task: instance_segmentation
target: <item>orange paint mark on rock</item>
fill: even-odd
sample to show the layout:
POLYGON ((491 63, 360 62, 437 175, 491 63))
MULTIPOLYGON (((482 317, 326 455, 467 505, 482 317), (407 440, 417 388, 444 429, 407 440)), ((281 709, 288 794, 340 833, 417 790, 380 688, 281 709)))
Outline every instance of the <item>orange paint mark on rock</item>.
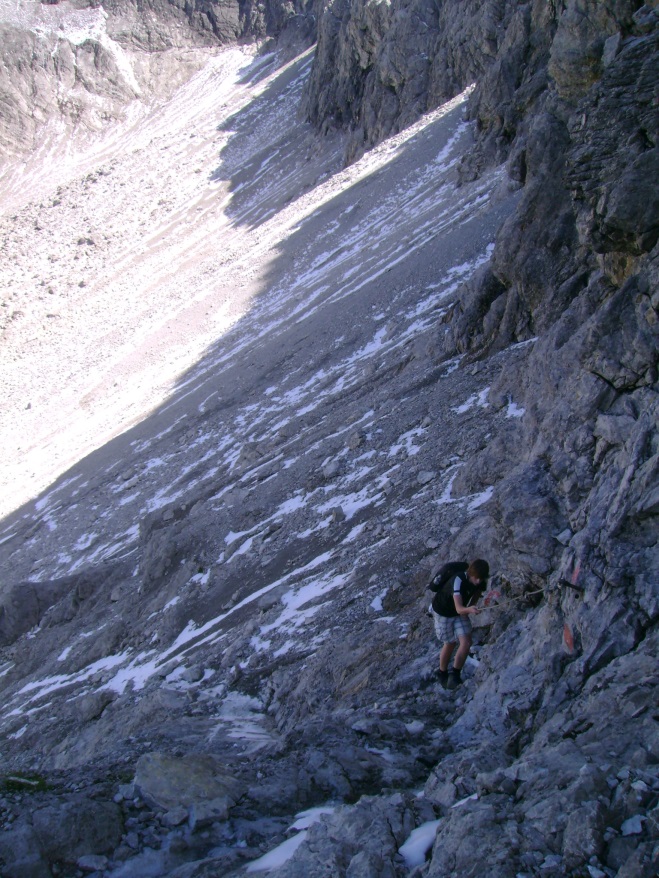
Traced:
POLYGON ((565 622, 563 632, 563 637, 565 644, 570 651, 574 651, 574 640, 570 626, 565 622))

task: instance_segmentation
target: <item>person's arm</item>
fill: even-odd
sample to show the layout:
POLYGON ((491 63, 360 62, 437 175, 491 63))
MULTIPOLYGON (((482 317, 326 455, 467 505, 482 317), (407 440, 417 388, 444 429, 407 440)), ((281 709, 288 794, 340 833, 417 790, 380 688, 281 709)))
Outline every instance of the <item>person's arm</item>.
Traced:
POLYGON ((463 615, 474 614, 478 612, 477 607, 473 606, 465 606, 463 602, 462 597, 459 593, 457 594, 454 593, 454 603, 457 611, 459 615, 463 615))
POLYGON ((462 582, 460 578, 457 576, 454 582, 453 595, 455 607, 458 615, 465 615, 474 614, 478 612, 477 608, 473 606, 465 606, 462 597, 460 589, 462 582))

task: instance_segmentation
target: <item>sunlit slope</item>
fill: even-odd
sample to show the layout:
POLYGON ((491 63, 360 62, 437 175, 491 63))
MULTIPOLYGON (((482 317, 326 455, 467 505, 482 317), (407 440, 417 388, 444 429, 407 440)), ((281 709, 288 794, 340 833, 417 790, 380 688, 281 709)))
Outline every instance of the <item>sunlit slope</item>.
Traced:
MULTIPOLYGON (((43 153, 7 167, 3 178, 0 265, 3 287, 1 374, 3 403, 0 437, 5 454, 1 481, 4 512, 35 494, 75 460, 139 418, 165 398, 178 374, 200 358, 201 352, 245 311, 252 296, 262 288, 258 279, 270 249, 285 231, 264 238, 237 227, 226 214, 231 201, 230 180, 215 177, 222 149, 234 135, 225 121, 268 89, 269 79, 253 85, 243 78, 253 59, 247 52, 235 49, 208 55, 207 65, 169 100, 153 106, 135 103, 128 122, 110 129, 82 149, 45 136, 43 153)), ((295 68, 281 94, 287 116, 294 117, 297 93, 309 59, 305 58, 295 68)), ((241 158, 246 161, 257 144, 244 143, 241 158)), ((254 73, 273 62, 271 57, 255 64, 254 73)), ((273 70, 276 82, 287 73, 273 70)))
POLYGON ((170 100, 118 134, 110 132, 104 151, 96 143, 91 154, 99 160, 89 169, 90 151, 62 157, 70 181, 47 192, 37 169, 39 200, 28 199, 3 217, 2 275, 7 278, 2 364, 2 445, 7 450, 2 476, 4 512, 33 496, 76 460, 135 422, 166 399, 182 372, 200 359, 205 349, 253 307, 255 296, 268 295, 251 320, 259 321, 292 303, 300 315, 314 311, 330 292, 332 302, 349 295, 434 242, 443 229, 481 209, 492 181, 452 196, 451 169, 468 135, 455 108, 435 146, 432 128, 406 179, 393 189, 382 175, 398 173, 391 161, 413 132, 438 123, 429 118, 345 171, 340 170, 340 142, 319 140, 297 118, 298 97, 311 62, 307 55, 287 67, 276 68, 271 57, 254 62, 236 49, 209 57, 207 66, 170 100), (329 225, 321 223, 304 250, 295 243, 295 266, 280 256, 292 231, 310 214, 330 203, 337 214, 341 197, 346 215, 329 225), (367 217, 353 187, 362 177, 388 195, 371 200, 367 217), (74 178, 77 166, 86 167, 84 177, 74 178))
MULTIPOLYGON (((372 518, 388 531, 405 517, 408 536, 449 509, 452 522, 471 518, 492 493, 477 487, 458 503, 451 493, 455 475, 494 422, 518 415, 487 408, 487 376, 453 375, 456 364, 442 355, 444 324, 460 297, 462 286, 488 259, 496 231, 514 201, 499 172, 457 188, 454 171, 471 137, 460 96, 347 168, 340 167, 340 139, 320 141, 293 114, 309 61, 304 57, 279 70, 262 59, 239 75, 218 123, 193 112, 182 131, 167 115, 180 120, 176 100, 154 119, 148 142, 143 127, 125 135, 127 147, 103 171, 62 188, 56 206, 27 206, 18 214, 26 231, 29 213, 84 210, 86 221, 105 222, 114 230, 104 248, 95 229, 76 248, 71 267, 86 259, 90 285, 78 289, 64 340, 34 342, 35 363, 47 380, 30 384, 35 403, 15 418, 34 418, 41 431, 21 432, 19 440, 35 449, 16 460, 44 460, 42 479, 65 462, 74 466, 20 514, 8 516, 0 538, 11 556, 12 580, 47 581, 119 563, 135 570, 124 597, 158 619, 160 649, 143 653, 152 623, 130 636, 133 647, 117 653, 109 642, 99 665, 72 651, 73 674, 60 661, 53 667, 63 684, 88 685, 90 671, 121 692, 131 679, 138 689, 163 663, 201 648, 215 650, 218 638, 266 595, 292 588, 291 608, 253 650, 292 650, 290 635, 306 617, 294 611, 313 596, 343 587, 374 552, 395 565, 402 545, 373 531, 372 518), (177 536, 176 520, 194 505, 206 535, 177 536), (184 539, 205 557, 196 565, 184 549, 174 578, 161 567, 184 539), (148 535, 161 522, 176 525, 161 549, 148 535), (235 609, 216 611, 233 591, 235 609), (54 362, 69 356, 70 377, 54 362), (148 224, 141 209, 146 204, 156 217, 148 224), (476 415, 478 430, 463 427, 476 415), (116 247, 121 263, 106 254, 116 247)), ((209 71, 238 58, 236 52, 210 63, 197 82, 208 87, 209 71)), ((18 717, 27 705, 19 691, 16 706, 18 717)))

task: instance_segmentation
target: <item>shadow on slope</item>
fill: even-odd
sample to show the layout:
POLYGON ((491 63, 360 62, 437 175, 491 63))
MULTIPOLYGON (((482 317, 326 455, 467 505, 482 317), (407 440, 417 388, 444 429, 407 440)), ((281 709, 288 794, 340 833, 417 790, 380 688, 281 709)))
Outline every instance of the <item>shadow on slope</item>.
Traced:
POLYGON ((313 50, 308 50, 283 68, 264 88, 259 90, 260 83, 276 62, 274 56, 260 63, 266 65, 257 78, 245 80, 258 91, 248 105, 222 123, 218 130, 230 133, 230 138, 221 152, 221 162, 210 178, 213 182, 228 181, 231 200, 227 213, 234 224, 257 228, 289 203, 340 167, 342 144, 342 137, 320 139, 311 126, 300 118, 299 102, 313 59, 313 50))
MULTIPOLYGON (((445 301, 488 255, 487 246, 513 202, 492 198, 497 176, 455 191, 452 167, 470 141, 459 101, 400 138, 382 146, 362 162, 333 179, 323 162, 328 182, 303 196, 293 189, 294 174, 270 198, 285 229, 248 313, 210 349, 199 363, 182 375, 172 396, 144 420, 83 459, 54 482, 49 489, 4 520, 0 538, 6 582, 55 580, 99 566, 134 558, 151 543, 141 574, 151 598, 133 609, 142 618, 174 598, 179 587, 203 573, 259 520, 285 517, 319 475, 326 440, 373 421, 373 390, 380 387, 377 407, 410 394, 410 388, 386 383, 421 353, 418 347, 434 337, 445 312, 445 301), (216 518, 208 524, 208 542, 189 557, 190 545, 177 543, 175 528, 197 505, 213 500, 216 518), (274 486, 256 500, 249 495, 253 487, 269 481, 274 486), (289 191, 301 201, 285 215, 289 191), (160 583, 167 578, 167 592, 159 595, 160 583)), ((288 546, 248 583, 249 591, 280 578, 292 564, 303 567, 333 550, 337 535, 326 537, 321 530, 316 538, 288 546)), ((294 140, 299 126, 285 112, 309 59, 304 57, 288 67, 266 91, 272 99, 277 88, 289 130, 284 136, 294 140)), ((238 144, 262 121, 257 137, 264 144, 278 117, 249 106, 234 122, 238 144)), ((244 588, 240 572, 224 571, 223 601, 234 588, 244 588)), ((233 196, 234 222, 246 221, 245 204, 233 196)), ((340 530, 342 540, 354 524, 372 515, 374 506, 340 530)), ((252 204, 258 202, 258 182, 248 186, 252 204)), ((170 635, 187 620, 176 613, 170 635)), ((125 589, 137 589, 134 577, 119 584, 125 589)), ((242 167, 233 181, 235 194, 244 175, 242 167)), ((438 378, 439 351, 431 383, 438 378)), ((280 144, 274 153, 286 165, 280 144)))

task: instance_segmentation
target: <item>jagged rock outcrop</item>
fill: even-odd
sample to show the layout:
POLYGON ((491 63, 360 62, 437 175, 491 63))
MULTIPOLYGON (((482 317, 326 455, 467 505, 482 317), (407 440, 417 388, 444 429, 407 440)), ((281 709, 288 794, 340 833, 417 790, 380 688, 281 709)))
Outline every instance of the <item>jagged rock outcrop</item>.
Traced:
MULTIPOLYGON (((40 625, 45 628, 52 627, 73 619, 84 602, 86 615, 97 608, 99 593, 118 584, 128 571, 121 565, 111 564, 52 581, 40 582, 21 582, 11 586, 3 592, 0 602, 0 646, 10 645, 31 629, 40 625)), ((108 597, 104 594, 100 602, 105 605, 108 597)))
POLYGON ((347 126, 352 133, 346 156, 350 159, 474 83, 479 128, 486 134, 490 158, 503 158, 525 109, 546 88, 548 52, 557 15, 554 3, 459 2, 451 0, 435 3, 422 0, 408 4, 340 0, 319 6, 318 49, 307 93, 306 110, 312 122, 325 129, 334 125, 347 126))
POLYGON ((525 446, 547 462, 554 485, 550 492, 566 512, 572 534, 573 565, 589 557, 600 582, 619 586, 634 579, 641 595, 647 592, 645 571, 654 567, 654 539, 648 532, 644 510, 652 507, 654 491, 645 474, 654 469, 657 365, 656 254, 659 215, 654 196, 640 196, 639 169, 653 166, 658 131, 652 108, 659 61, 657 15, 646 7, 633 14, 638 4, 616 5, 618 34, 612 42, 613 12, 596 3, 601 20, 588 17, 588 34, 567 30, 579 4, 570 4, 553 43, 549 71, 557 76, 528 137, 523 136, 526 172, 524 194, 516 212, 501 229, 490 268, 474 292, 474 298, 455 327, 462 346, 494 348, 544 332, 522 381, 525 399, 534 399, 525 446), (618 132, 618 148, 613 148, 613 131, 618 132))
MULTIPOLYGON (((90 39, 79 45, 53 35, 50 39, 39 33, 12 23, 0 22, 0 43, 3 62, 0 66, 0 94, 2 98, 2 111, 0 115, 0 151, 6 156, 29 153, 35 148, 39 131, 56 114, 75 124, 81 124, 93 130, 103 124, 104 118, 116 118, 125 104, 136 97, 137 85, 126 78, 117 63, 117 57, 99 42, 90 39)), ((97 10, 89 15, 99 16, 101 11, 97 10)))
POLYGON ((149 51, 156 51, 182 45, 208 45, 225 44, 235 41, 279 36, 289 24, 297 30, 306 29, 306 37, 313 39, 313 21, 308 0, 251 2, 253 0, 200 0, 187 4, 181 4, 167 0, 152 0, 145 4, 139 4, 133 0, 110 0, 102 5, 108 15, 108 35, 122 44, 131 44, 149 51))
POLYGON ((125 118, 128 105, 137 99, 148 101, 157 93, 161 98, 201 68, 208 50, 240 41, 249 42, 281 37, 282 55, 313 43, 316 24, 307 4, 279 2, 203 2, 183 4, 161 0, 145 4, 121 0, 101 4, 94 2, 64 2, 50 5, 31 0, 21 8, 4 10, 0 26, 0 154, 6 157, 28 155, 41 143, 46 125, 64 121, 70 133, 95 133, 111 123, 125 118))

